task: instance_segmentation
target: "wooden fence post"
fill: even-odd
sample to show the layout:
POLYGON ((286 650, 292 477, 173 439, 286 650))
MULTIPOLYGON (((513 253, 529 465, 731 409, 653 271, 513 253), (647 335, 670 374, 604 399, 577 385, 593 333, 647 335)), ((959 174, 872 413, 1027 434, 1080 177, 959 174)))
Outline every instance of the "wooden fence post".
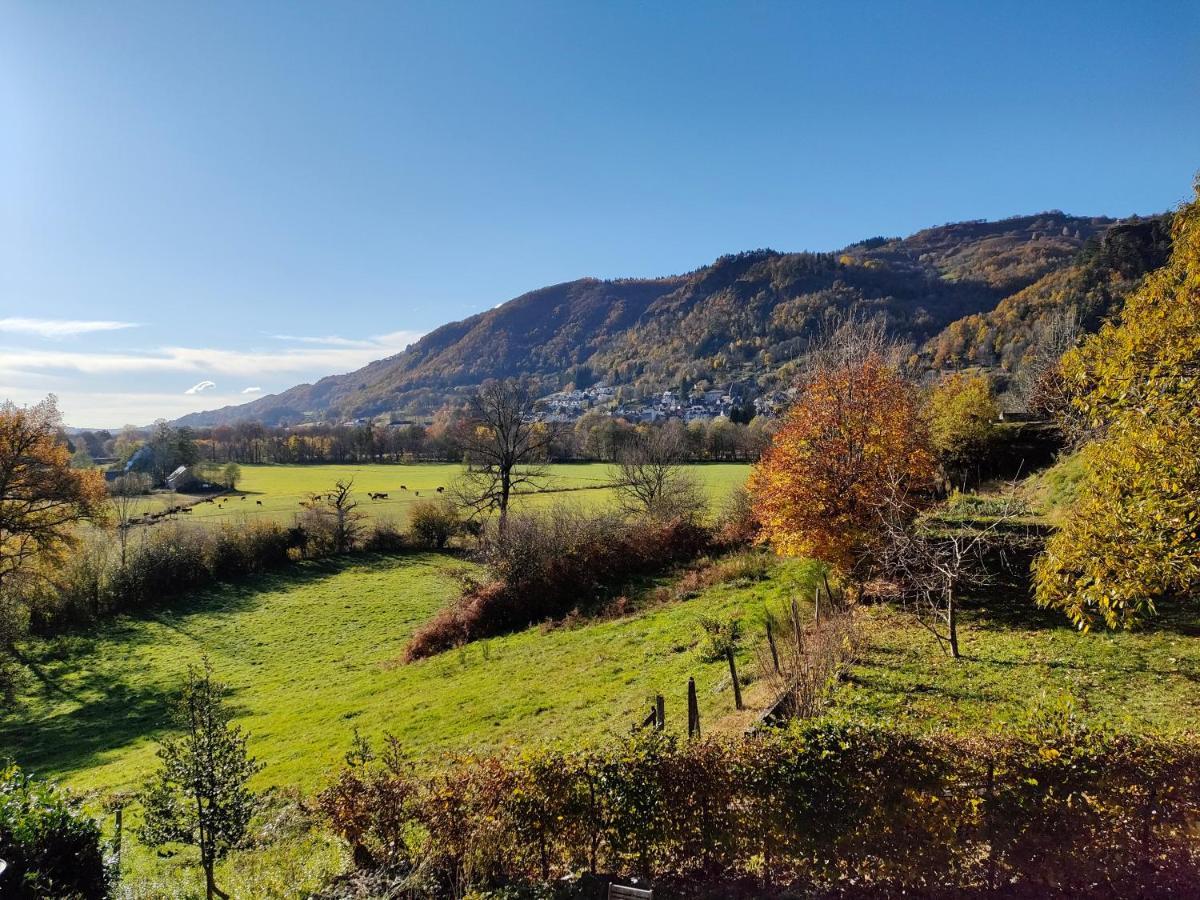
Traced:
POLYGON ((821 591, 820 586, 817 586, 815 590, 814 603, 814 624, 820 624, 820 603, 821 591))
POLYGON ((656 729, 662 731, 665 727, 665 704, 663 695, 659 694, 656 697, 656 729))
POLYGON ((729 666, 735 701, 735 706, 737 710, 743 710, 743 705, 737 673, 734 653, 732 648, 728 648, 726 652, 727 661, 729 666))
POLYGON ((693 677, 689 677, 688 686, 688 734, 689 738, 700 736, 700 720, 695 682, 693 677))
POLYGON ((766 620, 766 634, 772 658, 774 670, 777 675, 781 673, 778 654, 776 644, 773 633, 771 618, 768 616, 766 620))

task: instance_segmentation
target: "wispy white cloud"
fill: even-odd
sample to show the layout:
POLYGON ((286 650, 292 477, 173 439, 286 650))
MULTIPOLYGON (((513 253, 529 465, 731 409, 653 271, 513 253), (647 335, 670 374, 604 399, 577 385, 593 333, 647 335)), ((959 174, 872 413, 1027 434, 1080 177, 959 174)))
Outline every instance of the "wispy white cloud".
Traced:
POLYGON ((167 347, 145 352, 79 352, 64 350, 5 348, 0 352, 0 372, 23 374, 48 370, 73 371, 91 375, 133 373, 180 373, 187 372, 245 377, 276 373, 334 374, 353 370, 382 357, 398 352, 421 335, 415 332, 400 331, 374 337, 360 346, 316 346, 275 350, 229 350, 213 348, 167 347))
POLYGON ((216 387, 216 383, 210 380, 203 380, 183 392, 186 394, 191 395, 198 394, 216 387))
POLYGON ((0 332, 27 334, 45 338, 60 338, 76 336, 87 333, 119 330, 138 327, 137 323, 107 320, 73 320, 9 317, 0 319, 0 332))
POLYGON ((259 386, 251 386, 243 389, 241 392, 244 395, 249 394, 260 393, 263 389, 259 386))
POLYGON ((281 334, 273 334, 272 338, 279 341, 328 346, 351 347, 370 347, 375 345, 375 341, 371 340, 345 338, 337 335, 321 336, 301 336, 281 334))

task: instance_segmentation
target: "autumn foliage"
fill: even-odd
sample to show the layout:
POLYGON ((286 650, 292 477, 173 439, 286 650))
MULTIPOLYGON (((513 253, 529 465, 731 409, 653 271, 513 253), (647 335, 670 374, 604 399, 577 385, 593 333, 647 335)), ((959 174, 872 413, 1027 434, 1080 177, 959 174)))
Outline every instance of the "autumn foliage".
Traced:
POLYGON ((1197 198, 1178 212, 1174 222, 1174 248, 1169 264, 1151 274, 1127 302, 1120 317, 1063 358, 1063 374, 1075 395, 1075 407, 1101 435, 1081 451, 1085 474, 1076 506, 1050 542, 1036 569, 1037 599, 1044 605, 1062 609, 1081 629, 1100 623, 1112 628, 1135 626, 1153 614, 1161 601, 1192 596, 1200 589, 1200 187, 1197 198))
POLYGON ((945 734, 923 736, 851 723, 810 722, 794 727, 684 741, 663 731, 641 731, 599 748, 527 750, 518 754, 455 757, 433 773, 418 771, 392 746, 375 762, 363 753, 318 800, 359 866, 387 869, 421 896, 462 896, 508 886, 508 896, 550 896, 516 889, 586 872, 652 879, 656 896, 958 897, 988 894, 1027 897, 1192 896, 1200 864, 1192 829, 1200 808, 1200 748, 1186 739, 1142 738, 1095 733, 1046 717, 1027 733, 969 740, 945 734))
POLYGON ((9 402, 0 406, 0 589, 61 564, 67 551, 76 544, 76 523, 82 519, 103 515, 106 497, 103 476, 98 470, 71 469, 69 448, 58 437, 59 417, 54 398, 50 398, 35 406, 22 409, 9 402))
POLYGON ((874 352, 862 360, 842 362, 815 374, 750 476, 749 487, 763 536, 781 553, 817 557, 849 577, 859 573, 872 544, 880 534, 886 497, 898 490, 917 500, 935 482, 936 466, 915 390, 874 352))

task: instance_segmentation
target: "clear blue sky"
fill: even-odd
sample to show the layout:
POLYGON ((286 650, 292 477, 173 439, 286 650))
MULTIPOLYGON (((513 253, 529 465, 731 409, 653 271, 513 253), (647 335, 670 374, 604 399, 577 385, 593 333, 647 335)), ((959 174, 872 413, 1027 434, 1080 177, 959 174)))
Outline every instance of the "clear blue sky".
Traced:
POLYGON ((402 346, 411 337, 542 285, 583 276, 655 275, 684 271, 743 248, 832 249, 870 235, 907 233, 926 225, 1060 208, 1071 213, 1121 215, 1159 211, 1184 199, 1200 162, 1200 3, 874 3, 266 3, 81 3, 0 1, 0 396, 28 402, 54 389, 73 424, 112 425, 231 402, 358 365, 402 346))

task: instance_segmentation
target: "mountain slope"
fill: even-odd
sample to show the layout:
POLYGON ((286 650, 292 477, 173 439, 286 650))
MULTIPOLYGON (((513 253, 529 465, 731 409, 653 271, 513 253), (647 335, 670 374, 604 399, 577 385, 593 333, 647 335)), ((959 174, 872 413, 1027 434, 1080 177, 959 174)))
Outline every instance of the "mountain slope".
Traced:
POLYGON ((490 377, 528 376, 551 390, 569 382, 602 379, 625 387, 629 395, 704 382, 747 381, 764 390, 787 382, 790 362, 799 355, 816 327, 834 309, 883 314, 896 334, 918 346, 933 339, 954 322, 995 311, 1003 301, 1070 270, 1083 249, 1109 232, 1116 220, 1047 213, 992 222, 962 222, 926 229, 906 238, 872 238, 833 254, 785 253, 763 250, 727 256, 686 275, 655 279, 579 280, 532 291, 479 315, 438 328, 402 352, 348 374, 333 376, 246 404, 183 417, 181 424, 207 425, 254 419, 268 424, 373 415, 391 411, 425 414, 490 377))

